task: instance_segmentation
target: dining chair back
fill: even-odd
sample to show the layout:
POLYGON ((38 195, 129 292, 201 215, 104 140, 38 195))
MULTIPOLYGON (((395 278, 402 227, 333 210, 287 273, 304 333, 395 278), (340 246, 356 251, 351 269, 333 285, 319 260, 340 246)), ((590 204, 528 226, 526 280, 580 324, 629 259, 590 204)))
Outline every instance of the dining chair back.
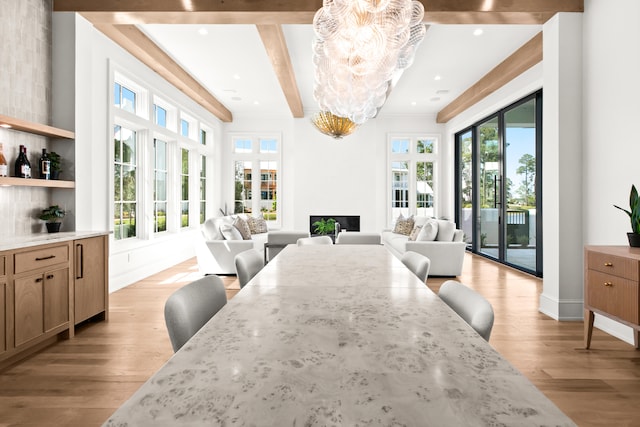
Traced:
POLYGON ((164 309, 165 321, 174 352, 176 352, 206 323, 226 304, 227 300, 223 282, 218 276, 209 275, 188 284, 177 290, 167 299, 164 309))
POLYGON ((431 262, 429 258, 423 255, 416 252, 410 251, 406 251, 403 255, 401 259, 404 265, 408 267, 422 282, 426 282, 430 268, 431 262))
POLYGON ((490 303, 481 295, 474 290, 454 280, 448 280, 441 285, 438 295, 448 305, 459 315, 477 332, 488 342, 491 333, 494 321, 494 312, 490 303))
POLYGON ((247 250, 236 255, 234 259, 235 267, 240 286, 242 289, 264 266, 264 261, 262 256, 256 250, 247 250))
POLYGON ((301 238, 297 240, 297 245, 299 246, 312 245, 332 245, 333 241, 331 237, 324 235, 326 236, 317 236, 313 237, 301 238))

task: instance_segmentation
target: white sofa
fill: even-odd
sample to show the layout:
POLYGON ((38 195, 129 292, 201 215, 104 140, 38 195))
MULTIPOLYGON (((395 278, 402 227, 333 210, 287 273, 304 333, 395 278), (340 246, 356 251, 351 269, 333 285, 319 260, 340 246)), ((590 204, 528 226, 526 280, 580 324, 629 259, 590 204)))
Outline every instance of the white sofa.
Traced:
POLYGON ((408 235, 395 233, 391 230, 384 230, 381 235, 382 242, 388 250, 400 259, 405 252, 412 251, 427 256, 431 261, 429 276, 459 276, 462 272, 466 244, 463 240, 464 236, 463 231, 455 228, 455 223, 445 220, 430 219, 426 217, 415 217, 415 225, 422 227, 429 222, 429 227, 439 228, 434 240, 410 241, 408 235))
POLYGON ((231 275, 236 274, 234 260, 236 255, 247 250, 255 250, 259 252, 261 256, 264 256, 264 245, 267 240, 267 232, 255 234, 251 234, 250 239, 246 240, 237 237, 232 240, 226 239, 221 231, 222 225, 232 225, 235 217, 231 216, 224 216, 207 219, 202 226, 200 235, 196 244, 196 253, 199 270, 201 274, 231 275))

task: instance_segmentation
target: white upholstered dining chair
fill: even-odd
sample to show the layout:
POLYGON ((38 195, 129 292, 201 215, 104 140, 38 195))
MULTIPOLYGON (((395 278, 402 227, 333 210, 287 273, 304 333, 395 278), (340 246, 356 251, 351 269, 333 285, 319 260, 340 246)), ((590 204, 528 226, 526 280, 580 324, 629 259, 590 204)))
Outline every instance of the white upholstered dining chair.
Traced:
POLYGON ((401 258, 402 263, 410 269, 422 282, 426 282, 430 268, 431 262, 429 258, 423 255, 416 252, 411 251, 407 251, 401 258))
POLYGON ((254 250, 247 250, 236 255, 234 259, 235 267, 240 286, 242 289, 264 266, 264 261, 261 254, 254 250))
POLYGON ((494 312, 490 303, 481 295, 474 290, 454 280, 448 280, 441 285, 438 296, 459 315, 480 335, 488 342, 494 321, 494 312))
POLYGON ((227 300, 223 282, 218 276, 209 275, 188 284, 177 290, 167 299, 164 309, 165 321, 174 352, 176 352, 206 323, 226 304, 227 300))
POLYGON ((324 235, 326 236, 317 236, 313 237, 301 238, 297 240, 297 245, 299 246, 312 245, 332 245, 333 243, 331 237, 324 235))

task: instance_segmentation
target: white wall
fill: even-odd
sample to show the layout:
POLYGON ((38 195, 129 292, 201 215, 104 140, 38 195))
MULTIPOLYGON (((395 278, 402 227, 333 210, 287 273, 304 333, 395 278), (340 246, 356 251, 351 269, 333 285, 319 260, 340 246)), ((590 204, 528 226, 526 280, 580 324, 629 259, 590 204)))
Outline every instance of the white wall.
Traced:
MULTIPOLYGON (((585 244, 628 245, 626 234, 631 229, 627 215, 613 208, 613 204, 627 206, 631 184, 640 185, 640 175, 638 171, 638 161, 640 154, 637 123, 640 116, 640 80, 637 73, 640 68, 640 28, 637 21, 640 16, 640 3, 636 0, 585 0, 585 11, 583 20, 584 40, 584 91, 583 128, 584 151, 583 176, 583 232, 585 244)), ((631 329, 596 315, 595 325, 631 343, 633 338, 631 329)))
MULTIPOLYGON (((336 140, 319 132, 312 124, 309 118, 298 119, 286 118, 235 118, 233 123, 225 124, 224 148, 227 152, 223 166, 223 181, 230 182, 233 178, 230 156, 230 133, 281 132, 283 149, 282 186, 279 199, 282 203, 283 229, 308 230, 310 215, 361 215, 361 231, 375 232, 387 226, 387 139, 389 134, 438 134, 442 136, 443 126, 435 124, 434 117, 385 117, 381 115, 358 128, 353 134, 340 140, 336 140)), ((447 185, 443 187, 441 209, 446 214, 451 215, 453 211, 452 200, 448 192, 448 179, 447 185)), ((233 186, 229 183, 224 191, 227 203, 231 203, 233 186)))

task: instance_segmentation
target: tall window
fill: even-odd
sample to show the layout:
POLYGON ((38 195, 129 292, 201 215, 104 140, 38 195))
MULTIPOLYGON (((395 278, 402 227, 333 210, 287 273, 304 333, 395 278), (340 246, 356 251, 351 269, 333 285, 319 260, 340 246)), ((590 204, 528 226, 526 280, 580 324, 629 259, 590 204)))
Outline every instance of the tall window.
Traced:
POLYGON ((389 144, 390 206, 391 213, 390 220, 396 218, 399 214, 408 215, 435 216, 435 199, 436 191, 435 172, 437 157, 436 151, 438 138, 434 136, 412 136, 410 137, 392 137, 389 144))
POLYGON ((206 156, 200 155, 200 162, 201 166, 200 169, 199 190, 200 198, 200 224, 204 223, 206 219, 206 156))
POLYGON ((181 135, 185 137, 189 137, 189 134, 190 124, 187 120, 183 119, 181 119, 180 132, 181 135))
POLYGON ((137 200, 136 177, 137 166, 136 163, 136 132, 120 126, 114 126, 114 168, 114 240, 120 240, 130 238, 136 236, 136 216, 137 200))
POLYGON ((250 137, 233 137, 234 167, 234 212, 241 213, 261 214, 268 221, 278 222, 278 208, 277 197, 279 185, 280 142, 278 137, 248 136, 250 137))
POLYGON ((183 148, 181 151, 182 155, 181 164, 181 227, 189 227, 189 151, 183 148))
POLYGON ((168 174, 167 163, 167 143, 158 139, 154 139, 154 190, 153 194, 154 212, 154 232, 162 232, 167 230, 166 216, 167 212, 167 178, 168 174))

